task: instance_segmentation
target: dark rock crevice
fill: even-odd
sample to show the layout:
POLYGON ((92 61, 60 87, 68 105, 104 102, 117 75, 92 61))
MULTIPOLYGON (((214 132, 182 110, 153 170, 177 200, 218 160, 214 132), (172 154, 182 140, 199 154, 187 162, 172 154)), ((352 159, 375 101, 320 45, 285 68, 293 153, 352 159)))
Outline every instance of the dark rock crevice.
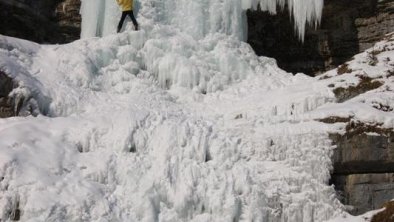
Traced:
POLYGON ((79 14, 80 0, 0 0, 0 28, 0 34, 21 38, 41 43, 65 43, 70 42, 79 38, 80 34, 81 17, 79 14))
POLYGON ((13 105, 12 100, 9 96, 10 92, 13 90, 14 86, 12 79, 8 77, 5 73, 0 71, 0 118, 5 118, 17 115, 18 110, 14 110, 14 103, 13 105))
POLYGON ((17 93, 19 86, 18 82, 13 79, 8 75, 4 72, 0 70, 0 118, 5 118, 17 116, 30 116, 28 115, 36 116, 40 114, 46 115, 47 113, 46 109, 47 109, 50 99, 43 97, 41 102, 42 106, 40 107, 33 95, 30 95, 18 92, 17 93))

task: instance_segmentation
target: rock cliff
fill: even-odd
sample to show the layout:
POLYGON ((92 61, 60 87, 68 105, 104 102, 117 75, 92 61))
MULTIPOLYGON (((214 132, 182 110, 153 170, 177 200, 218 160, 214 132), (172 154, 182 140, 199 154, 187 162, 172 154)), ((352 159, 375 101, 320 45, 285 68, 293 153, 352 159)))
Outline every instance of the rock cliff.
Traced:
POLYGON ((367 125, 363 123, 355 123, 350 121, 348 125, 348 131, 343 135, 332 135, 331 137, 337 147, 333 157, 334 166, 334 170, 331 183, 335 184, 340 200, 346 205, 352 206, 348 209, 350 213, 357 215, 364 213, 369 210, 378 209, 386 202, 391 200, 394 196, 394 136, 393 129, 385 129, 375 125, 367 125))
POLYGON ((302 72, 312 75, 334 68, 348 60, 354 55, 365 50, 381 39, 384 35, 394 31, 394 1, 390 0, 352 0, 348 1, 336 0, 326 0, 324 8, 322 21, 320 27, 316 30, 313 28, 308 28, 306 34, 305 43, 300 42, 295 35, 293 26, 290 22, 288 12, 280 12, 276 15, 272 15, 258 10, 247 12, 248 22, 248 41, 255 50, 257 54, 273 57, 278 61, 280 67, 291 72, 302 72))
POLYGON ((331 117, 319 120, 328 124, 337 124, 342 125, 341 132, 330 132, 330 138, 336 148, 332 157, 333 167, 331 182, 335 187, 342 203, 348 206, 348 211, 356 216, 371 210, 380 208, 387 202, 392 200, 394 196, 394 130, 392 126, 385 125, 384 117, 393 115, 394 107, 390 104, 393 100, 392 83, 394 75, 394 65, 392 57, 394 49, 394 34, 386 36, 384 41, 377 44, 363 53, 355 55, 353 59, 335 69, 317 77, 324 81, 335 77, 328 86, 331 87, 337 99, 337 105, 353 106, 357 104, 370 107, 370 111, 360 114, 352 111, 344 116, 335 116, 340 114, 335 112, 331 117), (346 79, 357 78, 356 83, 341 85, 346 79), (375 112, 379 113, 379 119, 369 119, 368 115, 375 112))

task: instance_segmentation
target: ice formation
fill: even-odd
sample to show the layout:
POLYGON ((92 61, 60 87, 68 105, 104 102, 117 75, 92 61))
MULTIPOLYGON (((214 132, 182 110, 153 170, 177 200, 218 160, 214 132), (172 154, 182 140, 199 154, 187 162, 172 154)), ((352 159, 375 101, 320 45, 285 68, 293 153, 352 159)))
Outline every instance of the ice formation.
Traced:
MULTIPOLYGON (((239 41, 245 39, 246 33, 246 25, 245 10, 249 8, 256 8, 259 3, 262 9, 275 13, 277 5, 284 8, 286 3, 294 16, 295 23, 300 35, 303 36, 305 26, 307 22, 318 22, 320 18, 323 4, 323 0, 286 1, 268 0, 253 1, 249 0, 226 0, 222 1, 200 0, 193 1, 185 0, 147 0, 143 1, 135 1, 135 12, 148 39, 142 51, 141 55, 148 71, 155 75, 163 88, 172 85, 186 86, 196 90, 210 92, 222 88, 229 83, 240 80, 251 73, 263 71, 257 58, 253 58, 249 56, 252 52, 249 46, 239 41)), ((102 36, 114 33, 117 26, 117 19, 119 19, 120 11, 114 0, 82 0, 82 37, 102 36)))
MULTIPOLYGON (((358 75, 382 74, 392 68, 393 53, 378 57, 376 66, 366 66, 358 57, 351 67, 356 73, 358 65, 363 68, 357 74, 336 76, 328 72, 329 78, 321 80, 300 74, 294 76, 279 69, 273 59, 256 56, 248 44, 241 41, 242 15, 244 8, 255 7, 256 1, 170 1, 146 0, 136 2, 141 31, 131 31, 130 23, 122 34, 112 34, 120 12, 114 2, 102 0, 83 0, 83 36, 108 35, 102 38, 87 38, 65 45, 41 45, 0 35, 0 70, 11 76, 18 85, 11 94, 20 95, 30 101, 40 113, 46 115, 0 119, 0 221, 9 221, 19 215, 21 221, 154 221, 172 222, 183 221, 206 222, 215 221, 319 222, 343 215, 343 207, 336 198, 334 188, 328 184, 333 146, 328 136, 328 131, 341 132, 341 124, 328 125, 314 120, 335 114, 373 121, 377 119, 385 126, 394 127, 394 119, 390 112, 384 115, 368 105, 378 98, 390 104, 393 100, 392 93, 370 93, 347 103, 335 104, 335 96, 327 85, 336 84, 353 84, 358 75)), ((266 7, 273 11, 274 4, 267 1, 266 7)), ((387 80, 388 89, 392 88, 392 80, 387 80)))
MULTIPOLYGON (((40 46, 24 41, 0 36, 0 59, 7 58, 17 63, 1 62, 0 68, 30 89, 31 97, 38 101, 49 98, 43 106, 47 116, 0 119, 0 145, 1 149, 0 168, 0 215, 5 222, 20 210, 22 221, 194 221, 202 222, 217 221, 270 221, 274 222, 311 221, 323 221, 341 213, 341 204, 336 200, 333 188, 327 185, 332 147, 322 123, 308 122, 292 123, 297 117, 332 100, 331 92, 311 79, 300 76, 295 78, 279 69, 271 59, 257 57, 246 45, 224 37, 211 39, 204 44, 178 35, 176 39, 185 41, 197 50, 188 53, 196 54, 214 43, 218 47, 206 61, 195 59, 196 67, 211 67, 216 73, 212 85, 222 85, 205 95, 181 84, 170 83, 170 90, 163 89, 157 81, 159 77, 144 68, 147 63, 158 63, 169 74, 172 66, 177 74, 191 71, 187 59, 156 56, 149 53, 150 47, 157 47, 163 42, 150 39, 141 31, 79 41, 63 46, 40 46), (243 52, 244 62, 221 56, 225 50, 243 52), (226 73, 243 73, 243 80, 229 82, 226 73)), ((160 29, 160 37, 171 30, 160 29)))
MULTIPOLYGON (((153 1, 149 3, 155 7, 158 13, 154 15, 154 21, 163 24, 171 24, 184 31, 196 39, 200 39, 211 33, 224 33, 235 36, 241 40, 246 40, 247 31, 245 11, 248 9, 257 9, 258 4, 262 10, 275 14, 279 7, 283 9, 287 5, 288 9, 294 20, 295 29, 302 41, 304 38, 305 28, 308 24, 317 26, 321 19, 324 0, 192 0, 159 0, 153 1)), ((120 12, 116 5, 115 0, 82 0, 82 7, 81 11, 82 17, 82 38, 107 35, 115 32, 116 25, 120 12)), ((135 3, 135 10, 138 14, 140 3, 145 1, 141 0, 135 3)))

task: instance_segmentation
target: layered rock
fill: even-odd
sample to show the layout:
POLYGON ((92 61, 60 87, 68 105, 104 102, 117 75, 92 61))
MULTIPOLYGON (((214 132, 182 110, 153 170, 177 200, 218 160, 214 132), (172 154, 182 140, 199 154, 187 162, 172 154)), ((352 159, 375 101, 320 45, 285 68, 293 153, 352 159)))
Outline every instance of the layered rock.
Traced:
POLYGON ((381 39, 386 34, 394 31, 394 2, 390 0, 376 1, 378 0, 351 0, 347 1, 337 0, 326 0, 324 8, 321 26, 316 30, 312 27, 307 28, 305 43, 300 42, 294 33, 293 25, 289 21, 289 16, 287 11, 272 15, 259 11, 250 11, 247 13, 248 21, 248 41, 255 50, 257 54, 273 57, 278 61, 280 67, 292 72, 303 72, 310 75, 314 75, 323 71, 334 68, 348 60, 354 55, 365 50, 381 39))
POLYGON ((374 124, 355 121, 350 118, 331 117, 320 121, 332 124, 342 122, 346 123, 345 133, 341 134, 335 133, 330 135, 330 137, 336 147, 332 158, 333 164, 333 169, 331 181, 338 193, 338 197, 342 203, 348 206, 348 211, 354 215, 359 215, 371 210, 380 208, 387 202, 392 200, 394 196, 394 129, 381 127, 381 124, 374 124))
POLYGON ((78 39, 80 34, 80 28, 81 18, 79 14, 80 0, 57 0, 53 1, 47 0, 0 0, 0 6, 2 10, 0 10, 0 34, 26 39, 41 43, 66 43, 78 39))
POLYGON ((375 125, 368 125, 361 123, 349 122, 347 129, 347 133, 343 135, 335 134, 330 136, 337 148, 333 155, 334 170, 331 183, 335 184, 341 200, 344 204, 352 206, 349 210, 350 213, 358 215, 372 209, 378 209, 386 202, 391 200, 394 196, 394 136, 393 129, 385 129, 375 125))

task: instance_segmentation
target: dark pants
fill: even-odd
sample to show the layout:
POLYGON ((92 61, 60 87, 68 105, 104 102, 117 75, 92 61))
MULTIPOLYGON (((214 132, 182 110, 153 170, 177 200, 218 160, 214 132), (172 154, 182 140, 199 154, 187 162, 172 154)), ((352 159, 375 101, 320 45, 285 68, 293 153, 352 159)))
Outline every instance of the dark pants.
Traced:
POLYGON ((125 19, 128 14, 131 19, 133 23, 136 30, 138 30, 138 24, 134 16, 133 11, 124 11, 123 10, 122 15, 117 28, 117 32, 119 33, 123 25, 125 19))

